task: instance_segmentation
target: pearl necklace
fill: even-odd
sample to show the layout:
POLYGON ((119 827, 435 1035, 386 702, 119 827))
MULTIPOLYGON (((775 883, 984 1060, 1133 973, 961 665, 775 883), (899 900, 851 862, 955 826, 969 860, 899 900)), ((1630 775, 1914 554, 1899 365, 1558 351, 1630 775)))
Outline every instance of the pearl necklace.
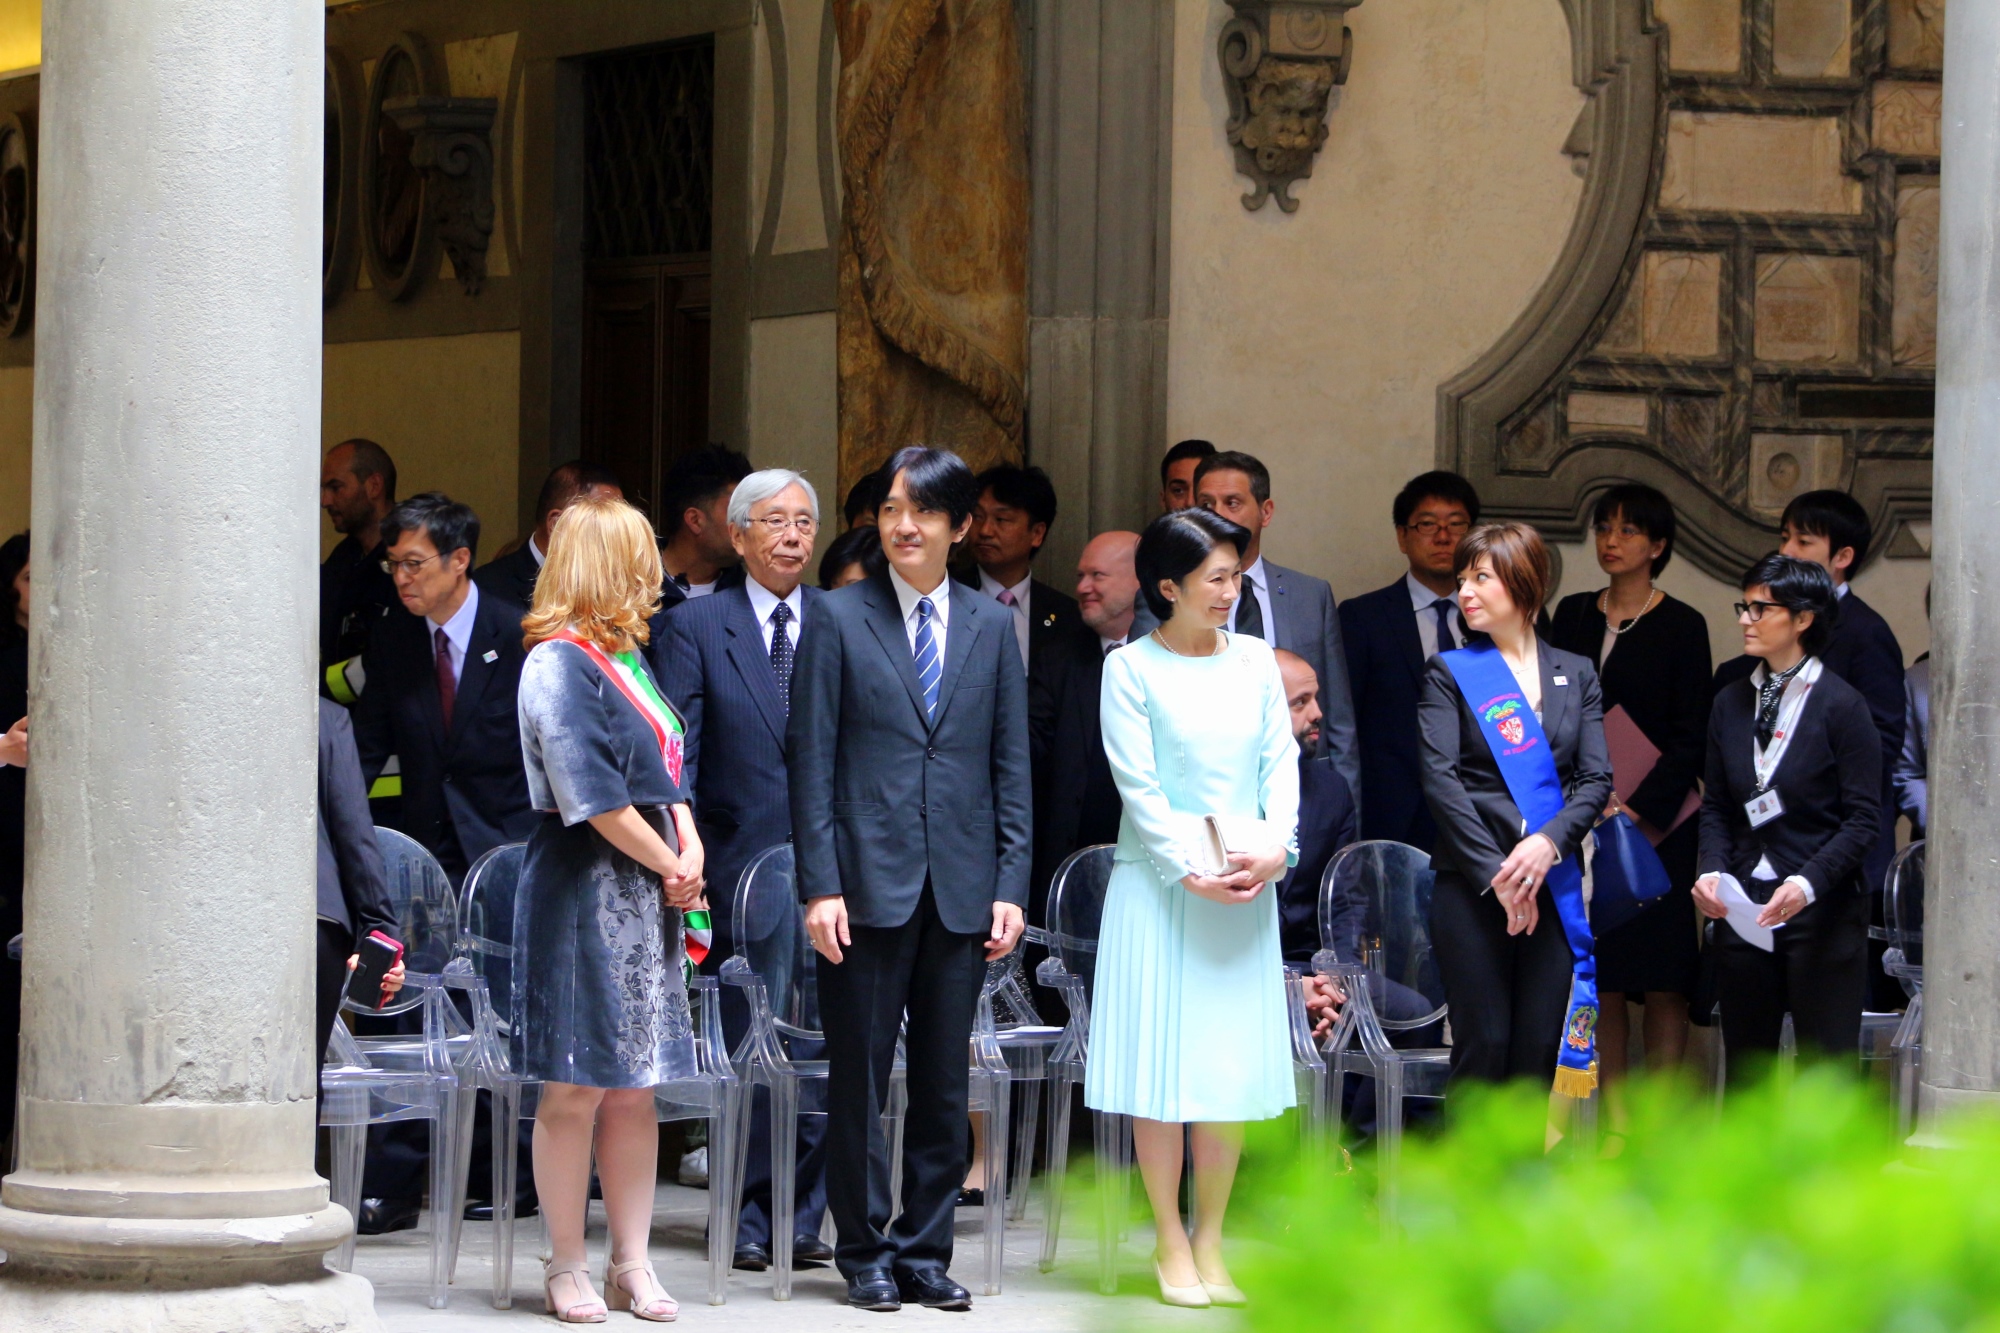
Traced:
POLYGON ((1652 589, 1645 604, 1638 613, 1618 626, 1611 626, 1608 608, 1608 597, 1610 589, 1608 587, 1601 592, 1597 601, 1597 608, 1607 621, 1607 631, 1615 636, 1628 631, 1665 596, 1658 588, 1652 589))
POLYGON ((1169 652, 1178 657, 1192 659, 1198 657, 1205 657, 1218 655, 1222 649, 1222 641, 1218 635, 1215 644, 1208 653, 1198 655, 1182 653, 1172 647, 1157 628, 1149 635, 1169 652))

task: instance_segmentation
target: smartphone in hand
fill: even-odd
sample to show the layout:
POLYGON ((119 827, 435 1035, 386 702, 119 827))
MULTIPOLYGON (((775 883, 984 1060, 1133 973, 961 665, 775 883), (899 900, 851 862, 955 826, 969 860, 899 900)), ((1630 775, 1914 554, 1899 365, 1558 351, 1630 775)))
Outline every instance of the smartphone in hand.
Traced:
POLYGON ((356 969, 349 977, 347 988, 348 998, 358 1005, 379 1010, 388 999, 383 990, 384 979, 403 957, 404 945, 378 930, 371 932, 360 944, 358 950, 359 961, 356 969))

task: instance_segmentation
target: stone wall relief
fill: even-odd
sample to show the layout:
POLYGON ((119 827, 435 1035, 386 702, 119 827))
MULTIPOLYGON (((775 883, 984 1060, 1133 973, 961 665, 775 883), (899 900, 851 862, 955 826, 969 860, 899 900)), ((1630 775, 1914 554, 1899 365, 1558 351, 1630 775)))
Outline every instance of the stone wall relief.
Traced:
POLYGON ((1254 181, 1255 189, 1241 198, 1245 208, 1255 212, 1272 196, 1286 214, 1298 209, 1290 186, 1310 176, 1314 160, 1328 136, 1327 113, 1333 89, 1347 81, 1353 54, 1353 34, 1344 24, 1345 15, 1363 0, 1228 0, 1236 15, 1221 30, 1217 47, 1230 109, 1225 133, 1234 150, 1238 172, 1254 181))
POLYGON ((1774 543, 1776 518, 1793 495, 1819 487, 1849 488, 1872 513, 1888 555, 1922 554, 1908 526, 1928 519, 1936 328, 1938 118, 1942 4, 1937 0, 1651 0, 1568 0, 1580 84, 1591 97, 1569 148, 1586 162, 1585 198, 1563 259, 1530 310, 1478 365, 1440 390, 1440 458, 1473 478, 1494 511, 1533 519, 1558 539, 1580 538, 1595 493, 1627 477, 1660 486, 1681 511, 1688 557, 1716 577, 1730 578, 1774 543))
POLYGON ((32 329, 35 266, 36 154, 33 113, 22 112, 0 116, 0 338, 18 338, 32 329))

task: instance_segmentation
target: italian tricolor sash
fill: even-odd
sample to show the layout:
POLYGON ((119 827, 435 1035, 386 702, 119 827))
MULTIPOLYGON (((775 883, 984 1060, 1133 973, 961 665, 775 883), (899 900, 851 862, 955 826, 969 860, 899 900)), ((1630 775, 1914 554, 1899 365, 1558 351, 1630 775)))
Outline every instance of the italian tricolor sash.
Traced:
MULTIPOLYGON (((1448 651, 1442 655, 1475 718, 1504 781, 1529 830, 1538 828, 1559 814, 1565 804, 1563 788, 1545 733, 1496 646, 1488 645, 1448 651)), ((1588 1097, 1598 1082, 1593 1038, 1598 1015, 1594 943, 1587 912, 1578 857, 1566 856, 1551 868, 1546 880, 1572 953, 1572 990, 1562 1036, 1553 1091, 1573 1098, 1588 1097)))
MULTIPOLYGON (((565 629, 551 636, 580 648, 648 724, 657 739, 668 776, 679 787, 684 769, 684 724, 659 692, 634 651, 608 655, 601 647, 565 629)), ((683 921, 686 951, 690 962, 698 966, 706 957, 712 942, 712 921, 705 907, 685 911, 683 921)))

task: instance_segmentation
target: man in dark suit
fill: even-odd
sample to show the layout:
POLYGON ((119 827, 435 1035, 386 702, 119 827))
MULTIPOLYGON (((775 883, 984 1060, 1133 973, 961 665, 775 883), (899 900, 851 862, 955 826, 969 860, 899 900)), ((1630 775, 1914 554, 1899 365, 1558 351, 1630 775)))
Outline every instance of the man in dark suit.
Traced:
POLYGON ((472 577, 484 592, 527 609, 532 605, 534 589, 547 552, 553 525, 567 507, 581 497, 592 496, 623 498, 622 488, 615 474, 602 466, 577 460, 559 465, 548 474, 537 496, 535 512, 537 525, 526 541, 514 550, 487 562, 472 577))
POLYGON ((1434 470, 1412 479, 1397 495, 1391 508, 1397 543, 1409 569, 1388 587, 1348 599, 1338 609, 1357 726, 1362 780, 1368 797, 1360 824, 1363 838, 1394 841, 1431 851, 1436 830, 1421 788, 1417 712, 1425 661, 1436 652, 1463 646, 1465 630, 1454 601, 1453 553, 1458 542, 1479 518, 1479 498, 1470 483, 1455 473, 1434 470))
POLYGON ((855 1307, 893 1311, 905 1300, 936 1308, 969 1309, 970 1293, 949 1277, 954 1205, 965 1171, 970 1028, 986 961, 1006 956, 1020 939, 1032 852, 1032 809, 1025 679, 1008 610, 946 577, 950 547, 966 535, 980 488, 964 462, 949 452, 909 446, 891 458, 892 483, 877 522, 890 564, 883 573, 829 594, 810 609, 794 680, 787 748, 799 891, 819 963, 818 985, 829 1057, 826 1189, 840 1235, 836 1258, 855 1307), (890 1224, 889 1171, 880 1114, 906 1012, 906 1088, 901 1211, 890 1224))
POLYGON ((1213 442, 1202 439, 1185 439, 1174 444, 1164 456, 1160 465, 1161 487, 1159 500, 1161 514, 1191 507, 1195 504, 1194 472, 1201 462, 1218 452, 1213 442))
MULTIPOLYGON (((1283 648, 1275 651, 1300 751, 1299 859, 1276 887, 1281 918, 1281 945, 1286 961, 1308 964, 1321 946, 1318 899, 1326 868, 1340 849, 1358 838, 1357 812, 1346 783, 1328 757, 1315 754, 1322 715, 1317 699, 1318 681, 1305 659, 1283 648)), ((1340 914, 1343 940, 1358 941, 1362 924, 1353 911, 1340 914)))
POLYGON ((1078 561, 1078 602, 1084 631, 1051 648, 1045 669, 1029 676, 1029 715, 1035 794, 1035 855, 1028 919, 1040 926, 1051 881, 1062 861, 1082 847, 1116 841, 1123 807, 1103 748, 1099 709, 1104 659, 1134 636, 1140 590, 1134 566, 1138 534, 1115 531, 1099 534, 1087 544, 1078 561))
POLYGON ((1196 503, 1246 528, 1252 534, 1242 557, 1241 593, 1231 612, 1230 632, 1258 637, 1305 658, 1320 683, 1320 705, 1324 714, 1318 753, 1329 754, 1362 808, 1369 799, 1362 777, 1340 620, 1330 587, 1324 580, 1265 561, 1261 552, 1261 535, 1275 514, 1268 469, 1255 456, 1226 450, 1204 459, 1195 470, 1196 503))
POLYGON ((397 468, 380 444, 356 437, 333 447, 322 460, 321 504, 335 530, 344 536, 321 565, 319 608, 320 686, 325 696, 344 705, 353 705, 365 682, 365 654, 373 630, 398 606, 394 586, 380 564, 386 556, 380 529, 381 521, 395 503, 397 468))
MULTIPOLYGON (((381 527, 402 609, 386 619, 370 645, 368 685, 352 716, 363 773, 377 794, 400 796, 399 829, 430 850, 455 885, 481 855, 499 844, 527 839, 538 818, 529 801, 515 707, 522 664, 522 607, 482 593, 469 576, 480 524, 471 508, 431 491, 402 502, 386 516, 381 527)), ((414 1225, 423 1180, 425 1141, 422 1122, 406 1122, 393 1133, 373 1133, 360 1226, 367 1235, 414 1225)))
POLYGON ((731 495, 737 483, 752 470, 745 455, 714 443, 691 451, 675 463, 662 480, 660 507, 654 523, 662 538, 661 558, 667 583, 666 598, 673 603, 706 595, 728 585, 721 576, 736 570, 740 562, 731 539, 727 518, 731 495))
MULTIPOLYGON (((667 618, 665 636, 652 649, 657 675, 686 722, 686 776, 705 853, 715 937, 702 970, 715 973, 734 950, 734 895, 745 867, 763 850, 792 840, 785 744, 794 666, 806 613, 822 594, 801 584, 812 554, 819 516, 816 493, 798 472, 773 469, 751 473, 735 486, 729 509, 730 531, 746 575, 741 585, 680 604, 667 618)), ((769 1098, 761 1088, 755 1093, 735 1250, 735 1267, 759 1272, 771 1264, 772 1233, 769 1098)), ((833 1253, 818 1235, 825 1204, 822 1169, 823 1116, 801 1116, 795 1215, 791 1235, 795 1261, 826 1261, 833 1253)), ((738 991, 725 988, 724 1036, 733 1050, 749 1021, 738 991)), ((822 1058, 796 1039, 790 1050, 794 1059, 822 1058)))
POLYGON ((1054 645, 1080 637, 1081 624, 1075 599, 1032 577, 1032 565, 1057 514, 1057 496, 1051 481, 1040 468, 1001 465, 979 475, 980 496, 974 510, 969 544, 977 569, 964 580, 1010 609, 1022 668, 1032 673, 1054 645))

